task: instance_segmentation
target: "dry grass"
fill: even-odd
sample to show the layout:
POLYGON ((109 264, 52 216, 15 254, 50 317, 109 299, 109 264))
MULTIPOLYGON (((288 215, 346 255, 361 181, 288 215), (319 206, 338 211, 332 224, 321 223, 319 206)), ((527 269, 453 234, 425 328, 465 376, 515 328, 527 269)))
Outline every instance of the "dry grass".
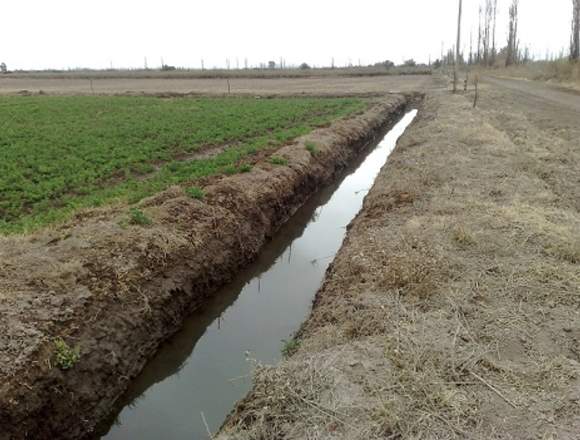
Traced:
POLYGON ((572 63, 567 60, 558 60, 556 61, 538 61, 523 65, 512 66, 494 71, 502 75, 543 81, 552 81, 562 83, 569 84, 575 87, 580 87, 580 63, 572 63))

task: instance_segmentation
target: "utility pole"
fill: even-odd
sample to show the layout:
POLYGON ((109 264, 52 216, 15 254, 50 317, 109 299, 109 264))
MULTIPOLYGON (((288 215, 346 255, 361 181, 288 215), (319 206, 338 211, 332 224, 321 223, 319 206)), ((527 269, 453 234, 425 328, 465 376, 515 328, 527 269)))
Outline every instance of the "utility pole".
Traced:
POLYGON ((462 0, 459 0, 458 26, 457 35, 457 40, 455 57, 454 70, 453 93, 457 93, 458 71, 458 67, 460 54, 461 32, 462 7, 462 0))

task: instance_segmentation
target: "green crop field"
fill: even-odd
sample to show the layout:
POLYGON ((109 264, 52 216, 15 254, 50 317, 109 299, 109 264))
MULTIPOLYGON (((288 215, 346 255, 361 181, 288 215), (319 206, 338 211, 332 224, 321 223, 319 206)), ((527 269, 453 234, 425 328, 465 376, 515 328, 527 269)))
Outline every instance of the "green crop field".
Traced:
POLYGON ((40 96, 12 96, 0 98, 0 233, 25 232, 68 217, 78 208, 99 206, 117 199, 131 204, 175 184, 191 185, 196 179, 216 174, 248 171, 247 161, 259 150, 272 149, 333 120, 363 109, 367 104, 361 99, 315 98, 287 98, 267 99, 245 98, 183 98, 75 96, 62 97, 40 96), (223 146, 219 153, 199 159, 191 159, 191 155, 200 149, 223 146))

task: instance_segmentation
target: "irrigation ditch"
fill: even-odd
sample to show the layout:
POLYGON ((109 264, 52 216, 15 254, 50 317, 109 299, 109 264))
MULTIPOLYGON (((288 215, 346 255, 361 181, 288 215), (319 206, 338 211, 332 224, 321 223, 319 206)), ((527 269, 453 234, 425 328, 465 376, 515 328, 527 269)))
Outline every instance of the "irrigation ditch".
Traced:
MULTIPOLYGON (((15 346, 28 347, 19 353, 15 347, 13 359, 1 359, 9 368, 4 372, 0 396, 0 439, 111 438, 158 438, 169 430, 163 419, 177 430, 172 438, 195 438, 208 423, 215 430, 236 401, 244 395, 250 385, 250 379, 242 377, 234 392, 210 390, 213 382, 248 364, 239 354, 239 338, 269 335, 268 343, 248 348, 248 355, 274 362, 279 357, 281 336, 288 336, 299 326, 324 275, 324 271, 343 240, 335 228, 346 226, 357 212, 370 183, 350 173, 365 155, 374 150, 358 169, 368 165, 377 172, 386 159, 374 154, 389 149, 372 149, 420 99, 420 95, 386 95, 364 113, 316 131, 279 150, 276 155, 285 158, 284 166, 258 165, 249 173, 226 177, 207 186, 205 201, 187 199, 180 188, 172 188, 140 203, 154 221, 149 228, 119 228, 119 208, 103 208, 79 217, 68 225, 29 237, 14 238, 20 249, 18 263, 42 254, 41 264, 51 268, 51 277, 61 279, 66 270, 78 270, 64 282, 57 298, 45 271, 33 272, 21 283, 29 287, 12 307, 19 313, 4 317, 14 333, 15 346), (53 366, 55 337, 62 338, 79 351, 78 360, 72 368, 64 371, 53 366), (188 387, 175 378, 186 376, 192 359, 199 351, 204 371, 212 373, 224 367, 220 375, 201 376, 188 387), (34 308, 43 312, 42 325, 26 328, 18 319, 34 308), (237 337, 224 339, 218 330, 224 321, 242 326, 227 333, 237 337), (231 371, 232 357, 219 359, 216 366, 208 356, 228 352, 237 358, 231 371), (177 415, 178 421, 162 417, 171 411, 169 405, 188 410, 177 415), (200 415, 189 407, 188 396, 199 400, 200 415), (312 216, 334 221, 333 231, 312 216), (274 296, 259 295, 267 282, 274 296), (224 398, 208 402, 211 393, 221 394, 224 398), (310 142, 316 144, 316 154, 304 147, 310 142), (297 264, 288 273, 286 259, 297 264), (357 193, 351 202, 340 198, 357 193), (269 325, 255 324, 261 318, 269 325), (188 422, 195 417, 195 428, 188 422)), ((392 133, 397 134, 413 117, 409 114, 392 133)))

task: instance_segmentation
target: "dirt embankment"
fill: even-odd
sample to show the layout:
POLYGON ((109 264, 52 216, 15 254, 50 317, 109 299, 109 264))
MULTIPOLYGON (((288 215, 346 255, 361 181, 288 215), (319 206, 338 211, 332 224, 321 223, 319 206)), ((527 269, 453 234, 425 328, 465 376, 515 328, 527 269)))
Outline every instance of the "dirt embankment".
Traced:
POLYGON ((531 96, 485 87, 477 110, 464 97, 442 94, 428 97, 418 118, 404 136, 370 192, 316 298, 312 314, 299 333, 297 351, 277 366, 259 368, 252 393, 237 406, 217 438, 221 440, 294 439, 577 439, 580 428, 580 184, 579 113, 546 102, 530 107, 531 96))
POLYGON ((119 206, 81 212, 71 223, 26 237, 0 237, 0 422, 0 439, 57 439, 78 438, 90 432, 98 421, 107 416, 113 405, 161 342, 179 328, 185 316, 221 285, 229 281, 239 268, 254 259, 261 247, 276 230, 317 188, 326 183, 375 137, 389 121, 394 121, 405 109, 407 98, 401 95, 391 95, 378 101, 364 113, 316 131, 275 153, 287 160, 287 165, 275 166, 266 161, 257 164, 250 173, 222 178, 206 188, 204 202, 186 196, 180 188, 173 188, 142 202, 139 207, 154 221, 150 227, 126 225, 127 207, 119 206), (317 144, 317 154, 313 155, 304 147, 306 139, 317 144), (61 338, 72 350, 55 347, 55 338, 61 338), (79 358, 75 359, 74 350, 78 350, 79 358))

